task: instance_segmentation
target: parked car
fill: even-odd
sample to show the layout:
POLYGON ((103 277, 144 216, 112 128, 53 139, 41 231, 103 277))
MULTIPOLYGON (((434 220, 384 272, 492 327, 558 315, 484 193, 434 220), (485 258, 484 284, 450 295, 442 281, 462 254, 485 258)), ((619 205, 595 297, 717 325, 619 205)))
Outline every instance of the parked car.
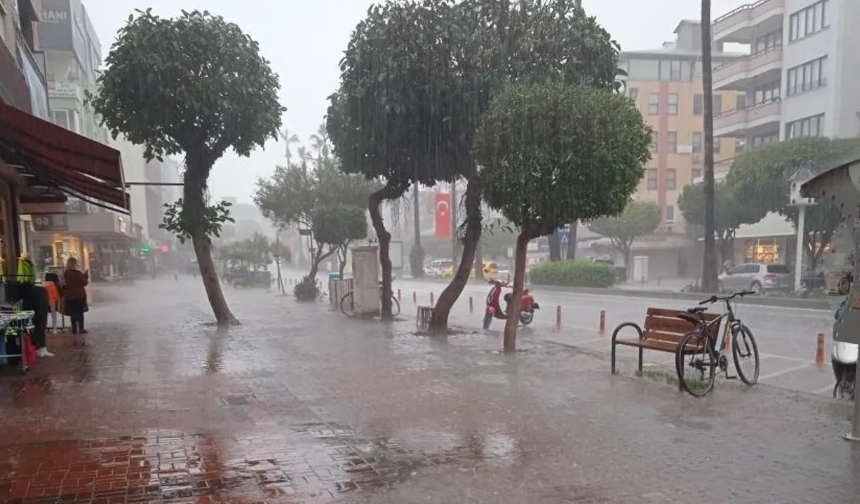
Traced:
MULTIPOLYGON (((489 280, 494 280, 499 278, 499 270, 498 265, 494 262, 486 260, 482 261, 483 269, 483 278, 489 280)), ((455 271, 453 264, 442 271, 442 278, 448 280, 454 277, 455 271)), ((470 278, 475 278, 476 274, 474 266, 470 274, 470 278)))
POLYGON ((444 271, 449 268, 453 266, 453 262, 447 258, 443 260, 433 260, 425 265, 425 275, 432 278, 442 278, 444 271))
POLYGON ((738 291, 748 289, 760 294, 768 292, 793 290, 793 276, 788 266, 783 264, 746 263, 734 267, 718 276, 721 290, 730 291, 738 291))

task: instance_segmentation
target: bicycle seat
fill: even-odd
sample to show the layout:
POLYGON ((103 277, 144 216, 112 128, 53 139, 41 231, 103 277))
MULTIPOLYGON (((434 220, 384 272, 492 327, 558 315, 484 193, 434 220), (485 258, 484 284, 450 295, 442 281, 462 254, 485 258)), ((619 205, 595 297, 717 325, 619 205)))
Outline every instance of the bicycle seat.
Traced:
POLYGON ((695 316, 685 313, 680 313, 675 316, 678 318, 684 320, 693 324, 697 326, 702 323, 701 319, 695 316))
POLYGON ((687 313, 696 314, 702 313, 708 310, 707 309, 706 307, 700 307, 702 306, 698 307, 694 307, 686 309, 687 313))

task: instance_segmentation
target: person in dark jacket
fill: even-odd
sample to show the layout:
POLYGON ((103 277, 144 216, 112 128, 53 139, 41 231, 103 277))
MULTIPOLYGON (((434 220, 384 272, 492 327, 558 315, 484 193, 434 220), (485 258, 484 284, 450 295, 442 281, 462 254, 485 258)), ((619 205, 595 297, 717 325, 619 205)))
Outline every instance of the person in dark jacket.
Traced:
POLYGON ((77 334, 86 334, 87 332, 84 327, 84 313, 87 309, 87 295, 85 287, 89 284, 89 272, 80 272, 78 260, 74 257, 70 257, 67 262, 64 274, 64 296, 66 313, 70 315, 71 323, 72 333, 77 334))

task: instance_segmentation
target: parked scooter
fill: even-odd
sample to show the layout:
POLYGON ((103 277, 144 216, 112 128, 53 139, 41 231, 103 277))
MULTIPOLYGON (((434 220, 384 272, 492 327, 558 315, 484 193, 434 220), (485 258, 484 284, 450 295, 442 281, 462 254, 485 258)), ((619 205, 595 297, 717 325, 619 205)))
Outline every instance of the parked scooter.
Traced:
MULTIPOLYGON (((505 293, 503 298, 506 304, 505 310, 501 309, 500 304, 501 294, 503 289, 511 286, 508 282, 504 282, 497 280, 490 280, 489 283, 493 285, 486 299, 486 308, 483 323, 483 328, 487 330, 490 326, 493 318, 503 319, 507 319, 508 308, 513 296, 512 292, 505 293)), ((523 292, 519 320, 521 324, 527 326, 534 320, 534 310, 539 309, 539 304, 534 299, 529 290, 525 289, 523 292)))
MULTIPOLYGON (((840 342, 834 342, 831 354, 831 362, 836 381, 833 391, 833 397, 843 399, 847 398, 854 399, 855 386, 858 357, 858 345, 850 343, 840 342)), ((849 296, 836 311, 834 319, 839 320, 844 312, 848 307, 849 296)))

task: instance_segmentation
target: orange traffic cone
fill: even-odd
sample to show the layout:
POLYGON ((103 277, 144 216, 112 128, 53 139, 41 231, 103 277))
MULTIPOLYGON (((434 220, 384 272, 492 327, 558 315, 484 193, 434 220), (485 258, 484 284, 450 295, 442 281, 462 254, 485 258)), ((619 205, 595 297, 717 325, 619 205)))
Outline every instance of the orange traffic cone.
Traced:
POLYGON ((815 361, 818 367, 824 367, 824 343, 825 337, 824 333, 818 333, 817 338, 817 345, 815 361))

